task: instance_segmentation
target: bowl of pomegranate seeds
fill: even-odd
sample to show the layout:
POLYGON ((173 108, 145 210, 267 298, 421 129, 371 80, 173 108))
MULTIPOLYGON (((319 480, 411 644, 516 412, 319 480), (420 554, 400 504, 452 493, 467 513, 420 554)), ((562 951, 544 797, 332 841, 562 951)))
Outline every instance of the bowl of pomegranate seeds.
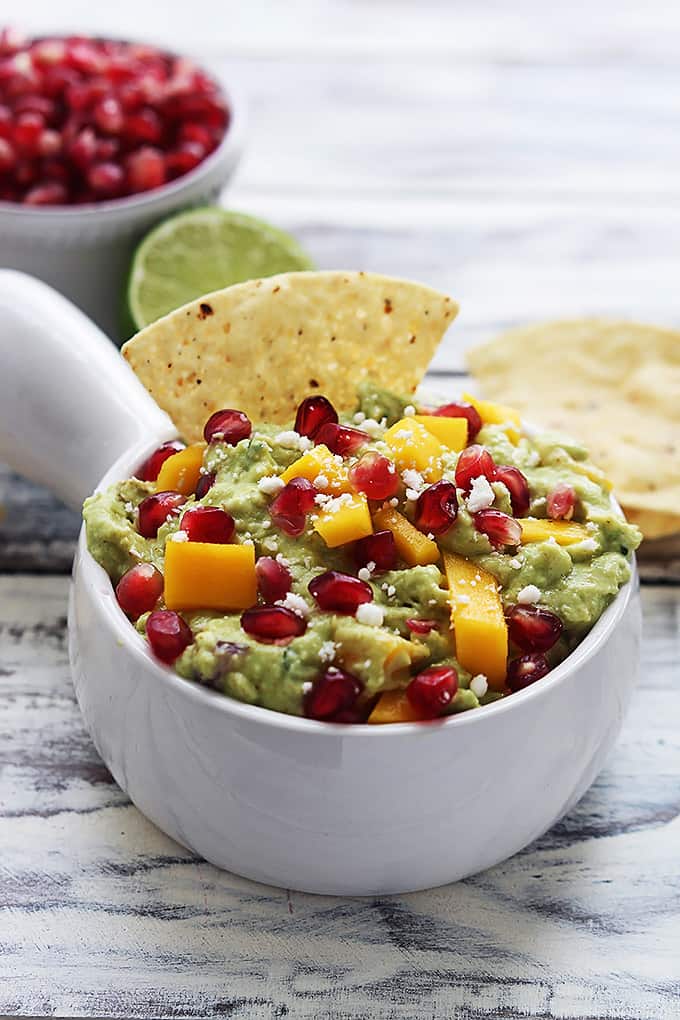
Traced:
POLYGON ((241 151, 242 106, 216 78, 190 60, 147 44, 76 36, 28 39, 11 29, 0 30, 0 263, 38 275, 74 300, 114 337, 119 333, 118 311, 121 289, 135 244, 149 227, 174 211, 213 200, 232 174, 241 151))
POLYGON ((606 479, 580 443, 527 427, 512 408, 463 394, 436 401, 416 387, 457 306, 428 287, 367 273, 306 271, 250 281, 203 296, 141 330, 118 354, 75 307, 42 283, 18 273, 0 270, 0 316, 12 335, 0 384, 0 456, 77 505, 86 494, 69 610, 70 656, 78 700, 94 740, 112 774, 142 811, 169 835, 214 863, 250 878, 313 892, 361 895, 408 891, 459 879, 511 856, 552 825, 587 790, 616 737, 636 676, 641 621, 633 553, 641 538, 612 497, 606 479))

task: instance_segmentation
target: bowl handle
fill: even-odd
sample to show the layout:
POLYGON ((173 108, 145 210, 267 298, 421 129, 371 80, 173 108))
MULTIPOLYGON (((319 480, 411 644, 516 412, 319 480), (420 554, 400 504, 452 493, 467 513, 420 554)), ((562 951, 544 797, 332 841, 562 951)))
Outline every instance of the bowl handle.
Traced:
POLYGON ((82 312, 47 284, 20 272, 0 268, 0 458, 25 477, 47 486, 70 506, 79 507, 117 457, 142 438, 161 441, 175 436, 177 432, 167 415, 161 411, 105 334, 82 312))

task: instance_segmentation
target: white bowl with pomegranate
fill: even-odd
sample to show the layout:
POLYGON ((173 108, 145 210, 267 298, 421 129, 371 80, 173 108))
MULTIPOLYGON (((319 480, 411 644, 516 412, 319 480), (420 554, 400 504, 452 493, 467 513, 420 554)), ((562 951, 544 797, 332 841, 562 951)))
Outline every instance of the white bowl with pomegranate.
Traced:
MULTIPOLYGON (((483 707, 432 721, 374 725, 319 721, 249 704, 185 679, 153 656, 146 640, 123 614, 110 578, 89 551, 84 531, 79 540, 70 599, 70 656, 77 696, 92 738, 112 774, 142 812, 174 839, 217 865, 262 882, 324 894, 368 895, 403 892, 450 882, 482 870, 514 854, 553 825, 583 794, 601 767, 619 730, 636 676, 641 624, 636 569, 583 640, 543 678, 483 707)), ((95 487, 101 493, 135 475, 161 445, 177 438, 172 425, 99 332, 74 308, 44 285, 15 273, 0 273, 0 315, 20 347, 0 381, 0 452, 14 467, 46 482, 76 505, 95 487), (51 396, 60 385, 83 396, 54 406, 51 396), (20 396, 30 386, 33 399, 29 408, 20 396)))
POLYGON ((152 225, 175 211, 214 200, 235 169, 242 148, 243 106, 231 90, 188 58, 171 54, 147 44, 79 37, 26 39, 7 29, 0 33, 0 264, 35 274, 68 295, 112 336, 119 336, 121 291, 135 244, 152 225))

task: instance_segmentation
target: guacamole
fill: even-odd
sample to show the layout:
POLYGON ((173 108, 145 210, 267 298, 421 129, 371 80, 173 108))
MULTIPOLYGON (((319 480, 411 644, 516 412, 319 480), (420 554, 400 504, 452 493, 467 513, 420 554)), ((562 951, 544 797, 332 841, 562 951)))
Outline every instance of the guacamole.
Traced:
POLYGON ((581 444, 555 434, 526 435, 510 410, 470 399, 435 409, 364 382, 359 389, 355 412, 339 417, 325 398, 313 395, 301 403, 295 424, 251 423, 237 411, 216 412, 206 426, 206 444, 167 444, 141 465, 137 475, 87 499, 83 510, 90 552, 111 577, 123 609, 160 659, 173 664, 179 675, 241 701, 285 713, 337 722, 385 722, 432 718, 479 707, 539 680, 585 636, 630 576, 630 556, 641 536, 612 505, 607 484, 581 444))

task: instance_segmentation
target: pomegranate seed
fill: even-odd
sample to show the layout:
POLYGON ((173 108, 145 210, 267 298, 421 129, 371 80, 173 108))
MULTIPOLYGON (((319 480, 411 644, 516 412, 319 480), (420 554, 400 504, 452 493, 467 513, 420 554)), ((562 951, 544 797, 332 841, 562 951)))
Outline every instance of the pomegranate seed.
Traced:
POLYGON ((99 101, 96 105, 93 112, 93 118, 96 125, 101 131, 110 134, 117 134, 122 130, 124 119, 123 111, 119 102, 114 96, 106 96, 99 101))
MULTIPOLYGON (((195 142, 200 145, 207 151, 214 147, 215 141, 212 132, 202 125, 190 122, 186 122, 180 126, 179 136, 182 141, 188 141, 195 142)), ((337 420, 337 418, 330 420, 337 420)))
POLYGON ((435 416, 454 417, 462 417, 467 419, 468 425, 468 432, 467 439, 468 443, 472 442, 482 427, 482 420, 476 408, 470 404, 462 401, 449 403, 438 408, 432 412, 435 416))
POLYGON ((456 467, 455 478, 457 487, 469 495, 474 478, 483 476, 490 481, 494 480, 495 465, 491 454, 481 445, 474 444, 467 447, 460 453, 456 467))
POLYGON ((137 470, 134 476, 144 481, 156 481, 161 468, 164 462, 170 457, 184 448, 184 444, 176 440, 172 440, 163 444, 152 453, 142 464, 137 470))
POLYGON ((504 484, 509 491, 512 509, 515 516, 523 516, 528 512, 530 503, 530 495, 529 486, 526 478, 522 472, 514 466, 502 465, 496 467, 493 479, 504 484))
POLYGON ((53 156, 60 152, 62 147, 62 139, 60 134, 56 130, 46 129, 40 134, 35 147, 37 152, 40 156, 47 157, 53 156))
POLYGON ((35 42, 31 48, 31 53, 32 59, 35 65, 42 68, 54 67, 62 64, 65 58, 66 48, 63 40, 53 39, 46 39, 35 42))
POLYGON ((573 516, 577 498, 575 490, 572 486, 566 483, 560 483, 547 495, 547 516, 552 519, 556 520, 561 519, 570 520, 573 516))
POLYGON ((138 619, 142 614, 153 609, 162 593, 164 584, 162 574, 150 563, 140 563, 129 570, 123 575, 115 589, 117 600, 123 611, 127 616, 134 620, 138 619))
POLYGON ((150 190, 159 187, 166 182, 166 171, 165 158, 159 149, 146 146, 129 156, 126 163, 130 190, 134 193, 150 190))
MULTIPOLYGON (((331 667, 318 676, 304 698, 304 712, 306 717, 319 721, 346 722, 355 721, 355 715, 352 711, 362 691, 362 682, 351 674, 335 667, 331 667)), ((357 716, 356 721, 361 721, 361 717, 357 716)))
POLYGON ((363 492, 369 499, 383 500, 388 499, 395 495, 399 486, 399 478, 394 465, 389 459, 373 451, 368 451, 349 470, 349 480, 353 488, 359 492, 363 492))
POLYGON ((377 574, 393 569, 396 565, 398 557, 394 537, 391 531, 383 530, 359 540, 354 544, 353 553, 354 560, 358 567, 365 567, 370 563, 374 563, 373 572, 377 574))
POLYGON ((157 492, 145 498, 138 507, 138 520, 137 529, 140 535, 146 538, 156 538, 160 527, 167 521, 169 517, 177 515, 181 506, 186 502, 186 497, 178 492, 171 491, 157 492))
POLYGON ((176 175, 181 175, 187 173, 200 164, 205 157, 206 153, 203 147, 197 143, 193 142, 184 142, 176 149, 167 153, 167 165, 169 170, 176 175))
POLYGON ((110 162, 102 162, 93 165, 89 171, 87 178, 89 185, 94 192, 106 196, 116 195, 122 188, 124 180, 124 174, 122 168, 117 164, 110 162))
POLYGON ((286 642, 305 633, 307 625, 306 621, 303 617, 289 609, 281 606, 256 606, 245 611, 241 618, 241 624, 245 632, 260 641, 267 642, 286 642))
POLYGON ((74 40, 68 40, 66 47, 65 60, 74 69, 87 74, 97 73, 102 68, 102 61, 100 56, 93 45, 86 41, 74 40))
POLYGON ((96 158, 97 152, 97 140, 94 132, 91 127, 86 127, 79 133, 71 143, 68 150, 72 162, 80 169, 84 169, 90 166, 96 158))
POLYGON ((96 155, 96 159, 98 163, 111 161, 113 157, 117 156, 120 148, 120 144, 117 138, 105 138, 97 142, 96 155))
POLYGON ((11 109, 0 102, 0 138, 9 139, 12 133, 13 127, 13 115, 11 109))
POLYGON ((188 625, 180 615, 170 610, 154 610, 147 619, 146 628, 146 635, 152 650, 158 659, 167 664, 172 664, 193 641, 192 633, 188 625))
POLYGON ((41 114, 28 112, 17 116, 14 132, 14 142, 21 149, 29 151, 33 151, 39 138, 45 127, 45 121, 41 114))
POLYGON ((338 415, 330 401, 325 396, 319 395, 306 398, 298 405, 295 422, 295 431, 302 435, 312 438, 317 430, 324 424, 338 422, 338 415))
POLYGON ((46 96, 31 94, 18 98, 14 104, 14 115, 29 112, 41 115, 45 121, 50 121, 55 117, 56 111, 56 105, 52 99, 46 96))
POLYGON ((309 582, 308 589, 322 611, 335 612, 347 615, 354 615, 359 605, 373 601, 373 591, 369 584, 355 577, 336 571, 331 570, 318 575, 309 582))
POLYGON ((483 509, 472 515, 475 529, 487 536, 492 545, 496 548, 504 546, 515 546, 520 543, 522 532, 521 525, 513 518, 499 510, 489 509, 483 509))
POLYGON ((4 138, 0 137, 0 173, 4 173, 12 169, 16 162, 16 157, 15 152, 11 145, 4 138))
POLYGON ((417 528, 423 532, 438 535, 442 534, 449 530, 456 521, 458 509, 458 504, 455 485, 446 481, 439 481, 423 490, 417 500, 415 509, 414 522, 417 528))
POLYGON ((517 604, 508 608, 506 615, 509 638, 522 650, 528 652, 544 652, 552 648, 561 636, 563 629, 563 623, 557 615, 545 609, 532 605, 523 605, 517 604))
POLYGON ((235 526, 234 519, 229 513, 218 507, 210 506, 196 506, 187 510, 182 518, 181 529, 187 533, 189 541, 193 542, 226 544, 230 542, 233 537, 235 526))
POLYGON ((507 672, 507 684, 512 692, 518 692, 544 677, 550 670, 550 666, 544 654, 540 653, 530 653, 509 661, 507 672))
POLYGON ((24 204, 33 206, 50 205, 60 205, 65 204, 67 197, 67 192, 65 188, 61 183, 55 182, 48 182, 41 185, 36 185, 28 191, 23 200, 24 204))
POLYGON ((287 593, 291 590, 292 578, 290 571, 283 563, 269 556, 263 556, 256 561, 256 572, 258 584, 258 592, 265 603, 272 604, 279 600, 284 599, 287 593))
POLYGON ((441 715, 454 698, 458 688, 458 677, 455 669, 447 666, 434 666, 422 671, 413 678, 406 689, 407 698, 414 709, 427 718, 435 718, 441 715))
POLYGON ((214 472, 209 472, 200 475, 195 491, 195 497, 197 501, 203 499, 211 488, 215 481, 216 476, 214 472))
POLYGON ((234 446, 251 435, 252 427, 250 420, 242 411, 231 409, 223 409, 217 411, 210 416, 204 428, 204 437, 206 442, 221 441, 234 446))
POLYGON ((433 630, 438 629, 436 620, 416 618, 410 618, 405 621, 407 627, 414 633, 420 635, 427 635, 433 630))
POLYGON ((28 41, 24 35, 15 28, 7 26, 0 31, 0 57, 11 56, 18 52, 25 47, 28 41))
POLYGON ((316 431, 314 437, 315 443, 326 445, 331 452, 345 457, 356 453, 359 448, 370 440, 370 436, 361 430, 331 422, 327 422, 316 431))
POLYGON ((161 121, 157 113, 147 108, 128 115, 125 120, 124 127, 124 134, 134 140, 153 144, 160 142, 163 133, 161 121))
POLYGON ((306 527, 306 516, 314 508, 317 490, 311 482, 303 478, 292 478, 275 498, 270 506, 270 516, 275 525, 287 534, 293 537, 301 535, 306 527))

